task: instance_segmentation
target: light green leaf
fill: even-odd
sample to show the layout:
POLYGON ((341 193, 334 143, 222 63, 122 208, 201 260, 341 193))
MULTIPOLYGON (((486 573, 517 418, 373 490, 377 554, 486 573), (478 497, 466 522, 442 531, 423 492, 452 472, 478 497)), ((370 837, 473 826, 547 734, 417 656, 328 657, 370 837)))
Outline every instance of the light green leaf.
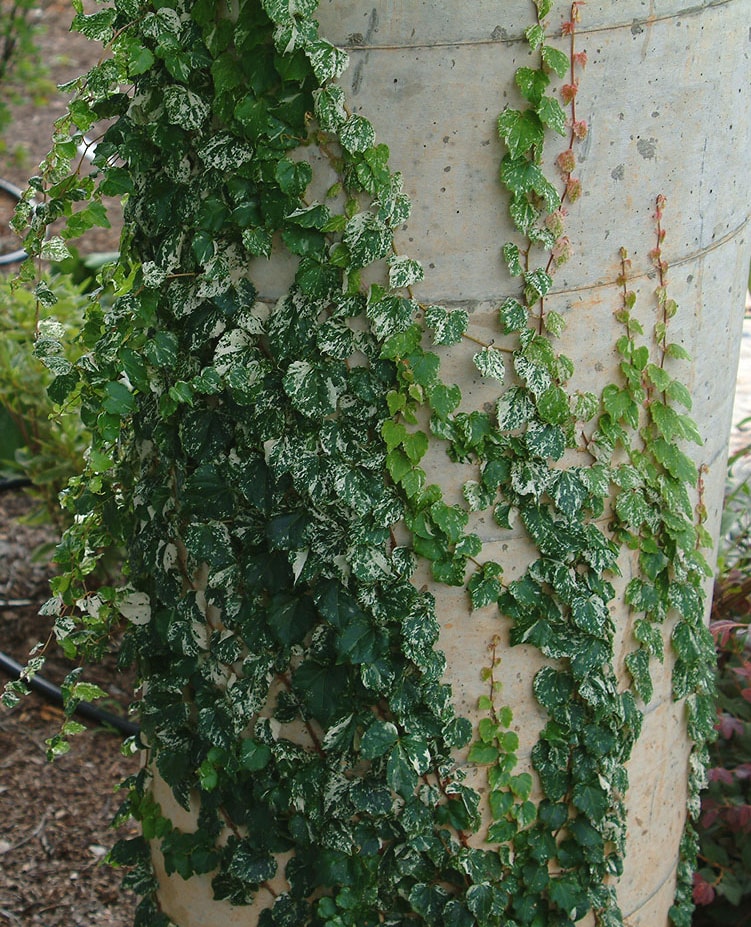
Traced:
POLYGON ((554 71, 559 78, 563 79, 566 75, 570 64, 568 56, 563 52, 547 44, 542 46, 542 58, 545 64, 554 71))
POLYGON ((565 135, 566 125, 566 114, 557 99, 545 95, 540 101, 537 108, 537 112, 540 119, 543 124, 557 133, 561 135, 565 135))
POLYGON ((498 117, 498 132, 501 139, 507 144, 511 158, 517 158, 522 157, 531 149, 542 145, 544 138, 544 128, 538 115, 530 110, 520 111, 507 109, 498 117))

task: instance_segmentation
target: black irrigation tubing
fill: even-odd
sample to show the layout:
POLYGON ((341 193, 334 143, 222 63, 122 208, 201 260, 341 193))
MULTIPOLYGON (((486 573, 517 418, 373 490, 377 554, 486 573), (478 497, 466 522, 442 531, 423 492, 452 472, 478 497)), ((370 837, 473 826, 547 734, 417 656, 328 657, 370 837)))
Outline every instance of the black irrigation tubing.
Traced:
MULTIPOLYGON (((3 266, 18 263, 26 259, 27 255, 24 249, 21 248, 9 253, 0 255, 0 266, 3 266)), ((0 190, 13 199, 19 201, 23 195, 23 191, 14 185, 7 181, 0 179, 0 190)))
MULTIPOLYGON (((140 731, 139 725, 103 709, 87 701, 81 701, 76 705, 74 713, 94 722, 111 727, 127 737, 139 735, 140 731)), ((49 701, 62 706, 64 701, 61 689, 40 675, 35 675, 25 681, 30 689, 39 693, 49 701)), ((24 667, 8 655, 0 652, 0 670, 15 680, 19 679, 22 675, 24 667)), ((0 480, 0 491, 14 490, 31 484, 31 480, 25 477, 19 477, 0 480)))
MULTIPOLYGON (((75 713, 86 719, 114 728, 120 733, 128 737, 138 735, 140 731, 140 726, 86 701, 81 701, 76 705, 75 713)), ((42 695, 48 700, 59 705, 63 705, 63 697, 61 689, 44 678, 38 675, 33 675, 30 680, 25 680, 30 689, 42 695)), ((14 679, 20 678, 24 668, 16 661, 4 653, 0 653, 0 669, 14 679)))
POLYGON ((0 479, 0 492, 11 491, 32 485, 31 479, 18 476, 20 477, 13 477, 0 479))

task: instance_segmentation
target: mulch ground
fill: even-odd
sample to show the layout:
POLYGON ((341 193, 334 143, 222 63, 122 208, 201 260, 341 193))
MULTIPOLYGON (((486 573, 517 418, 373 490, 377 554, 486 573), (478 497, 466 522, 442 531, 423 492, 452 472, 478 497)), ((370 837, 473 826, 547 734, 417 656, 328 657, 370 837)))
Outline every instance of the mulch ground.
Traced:
MULTIPOLYGON (((59 708, 32 693, 12 712, 0 707, 0 927, 131 927, 136 898, 119 887, 121 874, 101 862, 118 835, 129 835, 131 824, 114 833, 109 825, 123 798, 116 785, 138 769, 138 757, 122 757, 120 737, 95 726, 73 740, 70 752, 52 764, 47 762, 45 741, 58 731, 62 717, 59 708)), ((32 526, 21 521, 34 507, 23 492, 0 493, 0 651, 24 664, 34 644, 48 639, 51 620, 38 614, 41 605, 49 596, 50 563, 33 559, 33 551, 58 540, 51 526, 32 526)), ((12 106, 13 122, 0 145, 0 177, 22 189, 49 150, 53 121, 64 112, 66 98, 51 89, 45 100, 12 106)), ((37 40, 52 87, 87 71, 100 58, 101 48, 68 30, 74 12, 68 0, 40 0, 33 13, 43 29, 37 40)), ((107 709, 124 713, 131 698, 132 680, 119 678, 112 658, 94 670, 87 670, 85 678, 100 685, 112 697, 107 709)), ((75 245, 81 253, 116 250, 119 242, 120 206, 112 210, 112 230, 93 230, 75 245)), ((53 647, 44 675, 58 686, 72 666, 53 647)), ((8 200, 0 203, 0 251, 16 250, 20 243, 7 229, 8 200)), ((87 12, 97 8, 94 0, 86 0, 87 12)), ((0 690, 7 679, 0 671, 0 690)))
MULTIPOLYGON (((0 707, 0 924, 22 927, 126 927, 132 923, 135 898, 120 888, 120 874, 101 862, 117 835, 109 825, 122 800, 115 788, 122 779, 138 769, 138 758, 122 756, 119 736, 96 727, 73 739, 70 752, 52 764, 47 762, 45 741, 58 731, 62 716, 59 708, 33 693, 11 712, 0 707)), ((33 562, 33 550, 55 538, 50 528, 29 526, 18 521, 34 507, 23 494, 0 494, 0 649, 22 663, 33 645, 48 638, 50 619, 38 615, 40 605, 48 598, 49 564, 33 562)), ((99 683, 112 698, 110 709, 124 713, 130 698, 130 680, 119 677, 111 657, 104 665, 86 672, 86 680, 99 683)), ((54 648, 43 675, 58 685, 72 667, 54 648)), ((127 836, 132 825, 126 825, 119 833, 127 836)))

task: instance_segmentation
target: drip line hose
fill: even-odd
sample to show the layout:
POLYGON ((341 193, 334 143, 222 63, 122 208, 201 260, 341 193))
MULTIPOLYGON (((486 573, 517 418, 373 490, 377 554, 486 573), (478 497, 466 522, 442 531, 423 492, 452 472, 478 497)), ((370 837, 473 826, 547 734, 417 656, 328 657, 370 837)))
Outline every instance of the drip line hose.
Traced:
MULTIPOLYGON (((76 706, 75 713, 89 720, 114 728, 125 736, 134 736, 140 733, 140 726, 86 701, 81 701, 76 706)), ((63 704, 62 690, 39 675, 36 675, 26 682, 30 689, 42 695, 48 700, 59 705, 63 704)), ((19 679, 24 669, 19 663, 4 653, 0 653, 0 669, 14 679, 19 679)))
MULTIPOLYGON (((0 255, 0 266, 8 265, 21 262, 26 259, 27 255, 24 249, 22 248, 9 253, 0 255)), ((18 202, 23 195, 23 191, 14 185, 7 181, 0 179, 0 191, 18 202)))
POLYGON ((32 483, 31 479, 24 477, 12 477, 10 478, 6 478, 0 479, 0 492, 10 491, 30 486, 32 483))
MULTIPOLYGON (((76 706, 74 713, 84 718, 113 728, 126 737, 139 735, 140 729, 138 725, 86 701, 80 701, 76 706)), ((49 701, 61 706, 63 705, 63 697, 61 689, 41 676, 35 675, 26 682, 30 689, 40 694, 49 701)), ((0 670, 15 680, 21 677, 24 667, 8 655, 0 652, 0 670)), ((25 477, 0 479, 0 492, 18 489, 30 485, 32 481, 25 477)))

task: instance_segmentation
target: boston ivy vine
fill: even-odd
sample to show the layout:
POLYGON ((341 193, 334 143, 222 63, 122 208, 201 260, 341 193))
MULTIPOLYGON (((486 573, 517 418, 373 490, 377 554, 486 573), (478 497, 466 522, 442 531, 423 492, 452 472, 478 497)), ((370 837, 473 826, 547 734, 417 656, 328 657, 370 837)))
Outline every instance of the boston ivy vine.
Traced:
MULTIPOLYGON (((628 761, 651 690, 649 660, 663 657, 663 627, 671 614, 675 697, 688 700, 694 750, 692 812, 702 779, 704 744, 712 725, 711 641, 702 624, 705 532, 687 490, 698 485, 696 468, 675 442, 698 439, 687 392, 672 371, 683 350, 670 339, 662 199, 656 215, 657 326, 644 345, 623 255, 619 382, 606 385, 601 397, 569 388, 574 364, 556 348, 566 321, 547 306, 556 268, 570 255, 565 209, 579 198, 575 149, 588 128, 575 109, 586 54, 575 46, 581 3, 574 2, 562 30, 572 44, 567 55, 547 38, 553 0, 534 0, 527 38, 532 58, 515 74, 522 105, 499 117, 500 175, 518 237, 501 251, 519 295, 501 303, 497 343, 476 345, 478 373, 499 383, 494 410, 460 411, 461 391, 440 378, 440 351, 472 336, 467 312, 420 304, 413 290, 424 270, 398 248, 395 237, 411 206, 368 119, 350 112, 338 80, 348 57, 318 34, 315 0, 241 0, 233 12, 210 0, 115 0, 114 5, 75 19, 75 27, 113 52, 81 80, 47 159, 17 220, 32 255, 60 257, 67 238, 104 219, 101 196, 128 195, 121 258, 105 275, 117 294, 113 304, 92 302, 81 337, 86 354, 75 366, 62 361, 53 341, 39 341, 36 351, 55 373, 52 397, 76 405, 94 436, 86 473, 66 490, 63 503, 76 518, 58 550, 60 569, 47 610, 67 654, 96 660, 123 616, 129 621, 120 662, 136 665, 143 688, 138 707, 149 762, 131 782, 122 814, 140 820, 143 836, 115 846, 111 861, 129 867, 124 881, 144 896, 136 916, 139 927, 164 927, 148 843, 157 840, 169 874, 211 873, 215 897, 263 907, 261 927, 366 927, 377 924, 566 927, 592 911, 598 927, 622 924, 614 887, 623 865, 628 761), (514 643, 533 644, 547 660, 531 687, 549 717, 531 756, 534 772, 518 771, 511 709, 499 703, 499 641, 491 640, 477 730, 452 707, 432 595, 411 582, 417 558, 426 559, 436 582, 468 587, 468 609, 496 604, 514 643), (469 515, 489 509, 500 529, 522 524, 538 553, 522 577, 506 583, 502 564, 486 560, 469 515), (635 617, 630 689, 615 675, 612 605, 623 552, 639 563, 624 596, 635 617), (447 503, 420 464, 432 442, 442 442, 450 460, 475 463, 478 478, 464 484, 465 507, 447 503), (254 268, 283 250, 295 261, 294 282, 273 305, 254 286, 254 268), (89 588, 97 553, 114 539, 127 550, 127 586, 89 588), (154 800, 149 783, 158 773, 185 808, 200 800, 196 831, 177 829, 154 800), (114 121, 95 147, 96 179, 71 159, 85 133, 104 117, 114 121), (546 174, 544 147, 550 131, 565 137, 554 183, 546 174), (456 757, 488 769, 485 796, 466 785, 456 757), (310 193, 321 167, 314 150, 339 179, 318 200, 310 193), (381 282, 365 285, 362 270, 383 266, 381 282), (60 237, 44 238, 50 222, 68 220, 60 237), (276 888, 281 865, 287 888, 276 888)), ((693 838, 688 835, 675 923, 685 925, 693 838)), ((69 680, 70 702, 93 693, 75 672, 69 680)), ((54 313, 54 294, 40 283, 37 298, 54 313)), ((50 751, 64 752, 70 721, 50 751)))

